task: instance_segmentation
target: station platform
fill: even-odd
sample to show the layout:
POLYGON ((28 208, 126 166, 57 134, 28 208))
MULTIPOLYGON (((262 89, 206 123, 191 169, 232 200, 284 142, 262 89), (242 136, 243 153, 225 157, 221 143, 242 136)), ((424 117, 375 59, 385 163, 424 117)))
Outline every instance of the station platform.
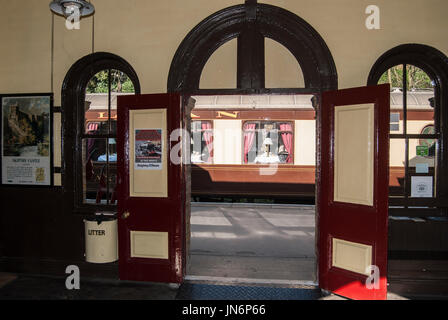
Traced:
POLYGON ((306 205, 288 205, 217 203, 193 203, 191 207, 191 238, 187 269, 187 276, 201 277, 234 278, 269 280, 282 280, 308 282, 316 282, 315 268, 315 229, 314 206, 306 205))

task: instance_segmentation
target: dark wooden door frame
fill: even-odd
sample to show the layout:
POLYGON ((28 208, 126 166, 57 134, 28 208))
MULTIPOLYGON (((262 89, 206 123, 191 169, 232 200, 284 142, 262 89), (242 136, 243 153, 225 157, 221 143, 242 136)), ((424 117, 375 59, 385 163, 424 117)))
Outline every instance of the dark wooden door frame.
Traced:
POLYGON ((296 92, 336 90, 338 86, 337 73, 335 64, 332 55, 325 42, 315 29, 305 21, 293 13, 279 7, 265 4, 258 4, 254 1, 248 0, 245 4, 228 7, 213 14, 206 18, 190 31, 178 48, 172 61, 169 73, 167 88, 168 92, 177 92, 183 94, 195 94, 201 92, 222 92, 231 94, 248 93, 296 92), (270 38, 286 47, 296 59, 302 70, 305 82, 305 88, 266 89, 264 83, 264 38, 270 38), (221 46, 234 38, 238 38, 237 88, 226 90, 200 90, 199 85, 202 71, 209 58, 221 46))
MULTIPOLYGON (((179 46, 172 61, 168 78, 167 91, 181 93, 185 105, 188 97, 195 95, 213 95, 220 94, 224 95, 247 94, 308 94, 313 95, 312 103, 317 112, 321 91, 338 90, 338 80, 336 68, 332 55, 325 42, 315 29, 305 21, 293 13, 275 6, 263 4, 258 4, 256 0, 246 0, 246 4, 228 7, 209 16, 192 29, 179 46), (305 88, 287 88, 273 89, 265 88, 265 54, 264 41, 266 37, 278 42, 288 49, 298 62, 302 70, 305 82, 305 88), (234 38, 238 39, 237 62, 237 89, 199 89, 202 71, 209 58, 221 46, 234 38)), ((316 157, 316 166, 318 166, 320 154, 320 147, 318 142, 316 157)), ((316 129, 316 140, 320 136, 317 118, 316 129)), ((314 281, 317 281, 317 258, 316 261, 316 272, 314 281)), ((186 234, 188 234, 188 225, 186 225, 186 234)), ((318 249, 316 245, 316 254, 318 258, 318 249)))

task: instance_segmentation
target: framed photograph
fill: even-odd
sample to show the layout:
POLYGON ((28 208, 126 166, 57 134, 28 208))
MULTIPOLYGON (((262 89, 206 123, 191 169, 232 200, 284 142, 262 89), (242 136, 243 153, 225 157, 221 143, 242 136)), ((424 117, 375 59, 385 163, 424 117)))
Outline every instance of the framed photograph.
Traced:
POLYGON ((52 144, 53 128, 53 94, 15 94, 13 95, 0 95, 1 104, 1 180, 3 185, 51 186, 53 183, 53 148, 52 144))

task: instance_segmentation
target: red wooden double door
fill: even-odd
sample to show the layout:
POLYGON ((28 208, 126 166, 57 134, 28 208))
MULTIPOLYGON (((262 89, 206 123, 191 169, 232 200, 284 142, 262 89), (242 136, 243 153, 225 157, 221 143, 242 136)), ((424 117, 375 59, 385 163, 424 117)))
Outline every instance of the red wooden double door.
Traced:
MULTIPOLYGON (((382 85, 325 92, 321 94, 317 116, 318 136, 317 147, 316 208, 318 259, 318 281, 321 288, 352 299, 385 299, 387 291, 388 164, 389 158, 389 85, 382 85)), ((189 207, 189 168, 186 160, 189 153, 188 126, 189 108, 183 105, 182 97, 176 94, 151 94, 132 96, 119 96, 118 101, 118 177, 119 253, 120 280, 130 280, 181 283, 185 274, 187 249, 187 211, 189 207)))

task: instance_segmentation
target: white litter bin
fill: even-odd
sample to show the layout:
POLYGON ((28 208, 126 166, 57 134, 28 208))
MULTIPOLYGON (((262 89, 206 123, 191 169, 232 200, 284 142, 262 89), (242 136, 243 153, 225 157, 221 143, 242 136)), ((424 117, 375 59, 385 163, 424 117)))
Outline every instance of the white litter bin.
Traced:
POLYGON ((118 238, 117 219, 114 217, 109 217, 101 215, 90 218, 84 219, 85 227, 85 257, 87 262, 94 263, 110 263, 118 260, 118 238))

